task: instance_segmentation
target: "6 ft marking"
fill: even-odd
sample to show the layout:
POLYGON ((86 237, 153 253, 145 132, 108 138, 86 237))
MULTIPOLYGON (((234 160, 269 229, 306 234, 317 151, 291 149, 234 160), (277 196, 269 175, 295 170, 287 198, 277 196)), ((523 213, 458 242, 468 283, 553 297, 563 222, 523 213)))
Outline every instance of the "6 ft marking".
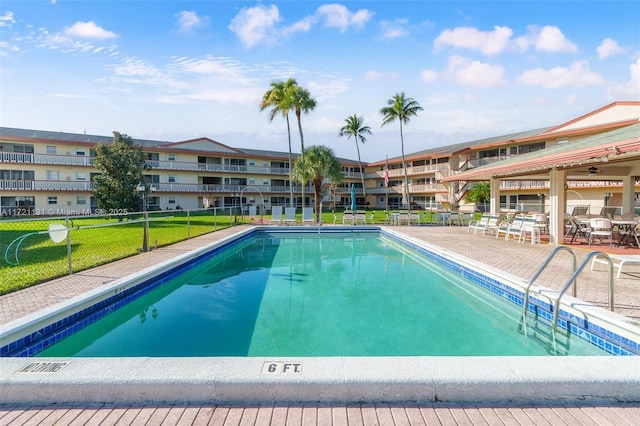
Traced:
POLYGON ((262 374, 300 374, 302 371, 302 363, 269 362, 264 362, 262 370, 262 374))

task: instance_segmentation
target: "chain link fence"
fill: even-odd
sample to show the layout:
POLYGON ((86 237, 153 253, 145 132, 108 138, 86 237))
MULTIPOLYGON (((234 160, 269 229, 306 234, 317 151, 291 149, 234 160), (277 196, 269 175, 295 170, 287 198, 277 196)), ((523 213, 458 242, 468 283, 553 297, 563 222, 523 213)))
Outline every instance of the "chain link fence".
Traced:
POLYGON ((231 226, 247 219, 238 208, 228 207, 193 210, 179 210, 110 215, 34 217, 19 219, 0 219, 0 295, 8 293, 39 283, 134 255, 146 250, 164 246, 231 226))

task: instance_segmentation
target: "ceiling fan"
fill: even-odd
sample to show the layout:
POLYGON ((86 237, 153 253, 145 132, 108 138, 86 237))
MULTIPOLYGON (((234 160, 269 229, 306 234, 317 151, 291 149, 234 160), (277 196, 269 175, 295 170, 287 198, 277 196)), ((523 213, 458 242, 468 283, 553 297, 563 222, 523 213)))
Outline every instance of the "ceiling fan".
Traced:
POLYGON ((588 175, 593 175, 598 174, 599 171, 597 167, 593 166, 588 168, 588 175))

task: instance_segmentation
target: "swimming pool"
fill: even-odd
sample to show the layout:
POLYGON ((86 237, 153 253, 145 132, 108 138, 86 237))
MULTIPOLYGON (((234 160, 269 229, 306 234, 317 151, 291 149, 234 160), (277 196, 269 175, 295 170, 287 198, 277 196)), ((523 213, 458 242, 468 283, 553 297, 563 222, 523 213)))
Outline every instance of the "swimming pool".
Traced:
MULTIPOLYGON (((167 401, 197 402, 224 401, 487 401, 612 400, 637 400, 640 378, 635 357, 572 357, 488 356, 318 357, 275 356, 271 357, 117 357, 113 358, 61 357, 31 358, 3 357, 0 361, 0 385, 4 390, 0 397, 0 402, 26 402, 167 401)), ((75 312, 93 311, 95 316, 102 317, 104 313, 95 310, 115 301, 129 302, 139 287, 148 287, 150 282, 165 282, 172 278, 172 271, 184 263, 197 264, 201 257, 219 253, 263 231, 273 232, 277 227, 253 227, 184 255, 116 281, 110 285, 2 328, 2 348, 8 342, 27 342, 31 336, 49 330, 52 325, 67 326, 69 335, 74 329, 75 312)), ((404 249, 425 255, 506 299, 522 303, 521 283, 509 275, 387 228, 367 227, 369 232, 379 233, 403 245, 404 249)), ((583 303, 579 304, 579 313, 572 309, 573 301, 568 297, 569 304, 561 309, 561 318, 582 317, 586 326, 582 333, 600 346, 624 353, 626 346, 637 347, 637 335, 611 326, 614 322, 603 309, 603 321, 583 303)), ((299 229, 282 227, 283 232, 309 232, 311 228, 299 229)), ((546 301, 533 297, 542 307, 546 301)), ((328 226, 322 233, 336 231, 328 226)), ((153 321, 151 309, 146 321, 153 321)))
POLYGON ((574 355, 606 355, 605 351, 575 335, 565 334, 555 348, 551 346, 550 329, 543 321, 538 322, 537 333, 521 333, 521 313, 517 305, 444 268, 387 236, 376 233, 275 233, 263 232, 246 239, 225 251, 192 266, 135 300, 37 354, 44 357, 157 356, 322 356, 536 356, 556 353, 574 355))

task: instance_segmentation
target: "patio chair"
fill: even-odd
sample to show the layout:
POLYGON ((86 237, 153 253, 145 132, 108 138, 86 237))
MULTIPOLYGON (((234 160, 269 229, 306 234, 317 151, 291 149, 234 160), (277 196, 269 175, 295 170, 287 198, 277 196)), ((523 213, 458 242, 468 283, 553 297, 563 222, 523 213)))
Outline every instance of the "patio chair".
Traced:
POLYGON ((480 219, 474 220, 470 220, 468 224, 468 228, 467 232, 468 232, 472 229, 474 229, 474 235, 478 227, 485 227, 487 222, 488 222, 490 214, 488 213, 483 213, 480 219))
POLYGON ((355 213, 355 219, 354 217, 355 223, 356 224, 360 224, 365 225, 366 223, 366 212, 362 210, 357 210, 355 213))
POLYGON ((477 226, 474 231, 474 235, 480 229, 482 236, 488 233, 491 234, 495 230, 500 222, 503 218, 503 215, 499 214, 491 214, 488 219, 484 226, 477 226))
POLYGON ((420 212, 418 211, 413 210, 409 212, 408 224, 412 224, 412 223, 418 226, 420 225, 420 212))
POLYGON ((540 228, 536 227, 536 218, 533 216, 526 216, 523 220, 519 237, 518 238, 518 242, 526 242, 527 233, 529 234, 531 243, 532 244, 540 243, 540 228))
POLYGON ((531 215, 535 218, 535 222, 534 226, 539 229, 540 234, 547 234, 548 232, 548 219, 546 214, 544 213, 538 213, 540 214, 535 214, 531 215))
POLYGON ((397 223, 398 225, 402 225, 404 223, 409 224, 409 211, 400 211, 398 214, 397 219, 397 223))
POLYGON ((314 217, 313 211, 313 207, 304 207, 303 209, 302 224, 308 223, 312 224, 315 222, 314 217))
POLYGON ((282 217, 283 213, 282 206, 272 206, 272 216, 270 222, 270 224, 282 224, 282 217))
POLYGON ((602 244, 605 237, 609 239, 609 245, 611 248, 613 241, 613 231, 612 227, 611 220, 607 218, 592 218, 589 220, 591 229, 590 231, 588 241, 590 246, 596 237, 599 239, 601 244, 602 244))
MULTIPOLYGON (((626 265, 631 265, 633 264, 640 265, 640 255, 618 255, 610 254, 609 257, 612 261, 614 269, 615 270, 617 269, 616 275, 616 279, 619 279, 622 272, 623 267, 626 265)), ((591 265, 591 270, 593 271, 595 264, 599 263, 607 265, 609 263, 604 259, 597 256, 593 258, 591 265)))
POLYGON ((285 216, 283 220, 283 224, 287 225, 288 224, 296 224, 296 208, 294 207, 286 207, 285 210, 285 216))
POLYGON ((355 213, 351 210, 345 210, 343 215, 342 218, 342 224, 355 224, 355 213))

